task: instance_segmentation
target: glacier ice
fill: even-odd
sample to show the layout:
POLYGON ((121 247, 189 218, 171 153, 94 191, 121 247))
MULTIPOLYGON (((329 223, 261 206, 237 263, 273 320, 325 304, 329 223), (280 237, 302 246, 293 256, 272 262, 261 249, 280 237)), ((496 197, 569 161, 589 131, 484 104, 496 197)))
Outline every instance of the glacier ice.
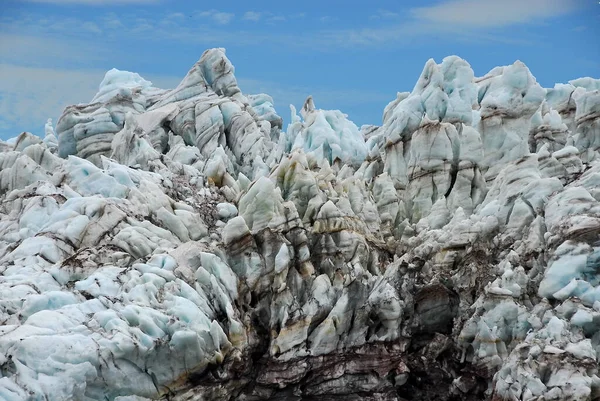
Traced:
POLYGON ((0 394, 2 400, 186 400, 335 399, 400 400, 405 399, 592 400, 600 394, 598 360, 600 349, 600 80, 587 77, 543 89, 521 61, 477 77, 467 62, 455 56, 427 62, 412 92, 401 92, 383 109, 381 126, 356 126, 342 111, 317 109, 311 96, 285 126, 269 94, 243 94, 224 49, 207 50, 175 89, 159 89, 136 73, 110 69, 91 102, 67 107, 55 126, 48 119, 43 140, 28 132, 0 144, 0 394))
POLYGON ((361 133, 358 127, 346 118, 347 116, 337 110, 324 110, 316 109, 313 99, 310 95, 301 110, 302 120, 297 116, 294 108, 292 107, 292 122, 286 131, 287 141, 287 150, 302 149, 307 153, 313 153, 318 160, 324 159, 331 165, 337 160, 344 164, 360 164, 366 157, 366 147, 361 133))

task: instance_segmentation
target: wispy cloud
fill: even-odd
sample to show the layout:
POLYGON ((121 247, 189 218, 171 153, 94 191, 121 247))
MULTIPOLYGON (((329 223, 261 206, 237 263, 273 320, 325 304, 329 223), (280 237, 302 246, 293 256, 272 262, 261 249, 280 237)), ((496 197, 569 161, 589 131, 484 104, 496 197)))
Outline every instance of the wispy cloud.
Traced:
POLYGON ((203 11, 196 14, 200 17, 207 17, 212 19, 216 23, 220 25, 226 25, 230 23, 234 19, 235 15, 231 13, 224 12, 212 9, 212 10, 203 11))
POLYGON ((125 27, 120 19, 116 14, 112 13, 100 18, 102 26, 106 29, 110 31, 113 31, 125 28, 125 27))
POLYGON ((380 104, 384 105, 394 98, 395 92, 385 93, 375 91, 334 88, 328 88, 312 86, 300 86, 247 78, 238 78, 238 83, 243 93, 247 94, 268 93, 274 100, 276 109, 285 121, 289 121, 289 105, 292 104, 298 109, 301 107, 308 96, 312 95, 318 108, 338 108, 342 110, 356 106, 372 103, 380 104))
POLYGON ((287 19, 285 16, 281 15, 272 15, 274 16, 270 16, 268 19, 269 22, 279 22, 286 21, 287 19))
MULTIPOLYGON (((0 64, 0 75, 11 79, 0 80, 0 136, 4 139, 17 135, 23 130, 28 130, 38 135, 43 135, 43 126, 47 118, 52 118, 56 122, 67 105, 89 102, 98 90, 99 83, 102 81, 105 71, 97 69, 82 69, 74 70, 62 68, 27 67, 9 64, 0 64)), ((299 109, 308 95, 313 95, 318 107, 327 108, 335 107, 343 110, 350 107, 368 103, 384 104, 394 96, 391 94, 367 91, 292 85, 248 78, 238 78, 238 83, 244 94, 267 93, 273 97, 278 112, 289 122, 289 104, 293 104, 299 109)), ((179 76, 161 75, 139 73, 143 77, 152 82, 154 86, 168 89, 176 87, 185 74, 183 70, 179 76)))
POLYGON ((336 18, 331 16, 321 16, 319 19, 319 20, 321 23, 325 23, 332 22, 336 20, 336 18))
POLYGON ((4 33, 0 41, 0 51, 3 63, 8 63, 24 65, 32 67, 53 66, 70 66, 74 68, 89 66, 101 61, 113 54, 118 54, 118 52, 107 49, 92 42, 77 38, 64 37, 60 39, 50 35, 22 35, 10 33, 4 33))
MULTIPOLYGON (((367 26, 352 28, 323 30, 317 34, 322 46, 340 47, 371 46, 409 43, 416 37, 426 38, 433 37, 461 42, 480 43, 492 42, 517 45, 530 45, 534 42, 528 37, 517 37, 499 29, 509 26, 538 23, 576 11, 581 4, 581 0, 506 0, 502 2, 495 0, 445 0, 434 6, 413 8, 404 14, 394 11, 380 9, 368 19, 382 21, 380 26, 367 26)), ((333 21, 330 16, 322 16, 319 21, 325 23, 333 21)))
MULTIPOLYGON (((447 0, 430 7, 419 7, 407 10, 393 9, 380 9, 373 15, 379 19, 375 25, 366 18, 363 23, 349 28, 344 28, 332 23, 338 18, 327 15, 313 15, 314 20, 323 22, 323 27, 308 32, 286 29, 287 24, 279 24, 282 28, 276 32, 260 28, 261 24, 256 24, 256 29, 250 29, 248 24, 230 25, 236 15, 215 9, 185 13, 175 9, 165 15, 141 18, 132 15, 112 13, 85 19, 64 18, 59 20, 40 15, 29 14, 16 18, 0 17, 0 31, 19 36, 22 41, 14 42, 4 34, 0 43, 0 50, 8 63, 18 59, 36 59, 39 66, 45 57, 52 59, 59 55, 61 60, 72 59, 80 65, 84 60, 92 62, 107 55, 111 59, 116 59, 115 51, 126 49, 122 42, 143 44, 159 42, 165 44, 175 42, 206 46, 253 45, 259 42, 267 42, 275 46, 285 44, 309 51, 329 52, 344 48, 375 46, 400 46, 413 43, 415 38, 446 40, 457 42, 493 42, 524 45, 531 43, 531 35, 518 37, 500 29, 511 24, 534 23, 572 11, 580 0, 507 0, 499 6, 496 0, 447 0), (28 32, 29 36, 42 38, 49 43, 38 49, 28 45, 20 32, 28 32), (79 40, 78 46, 69 46, 68 50, 61 47, 58 37, 73 43, 79 40), (105 47, 97 51, 92 51, 89 58, 79 53, 90 48, 102 47, 96 42, 101 42, 105 47), (96 39, 101 32, 101 40, 96 39)), ((246 21, 271 23, 305 17, 305 13, 282 15, 262 10, 250 10, 240 14, 238 18, 246 21)), ((118 57, 129 57, 121 53, 118 57)))
POLYGON ((243 20, 254 21, 256 21, 255 22, 260 20, 262 16, 262 13, 260 12, 252 11, 249 11, 245 12, 242 18, 243 20))
POLYGON ((384 19, 394 19, 400 17, 399 13, 388 10, 383 9, 379 9, 376 13, 370 16, 369 18, 373 20, 384 19))
POLYGON ((421 24, 413 22, 400 25, 393 25, 376 28, 338 29, 323 30, 316 39, 320 45, 316 50, 325 51, 332 49, 377 46, 400 46, 412 44, 417 37, 424 40, 434 38, 438 41, 446 40, 463 43, 480 43, 484 44, 495 43, 500 43, 514 45, 532 45, 532 41, 526 38, 509 36, 504 33, 498 33, 478 31, 458 26, 444 26, 432 24, 421 24))
POLYGON ((216 12, 218 13, 213 14, 212 19, 216 22, 223 25, 227 24, 234 18, 234 14, 230 13, 220 12, 216 12))
POLYGON ((576 9, 580 3, 576 0, 505 0, 501 1, 495 0, 453 0, 444 2, 434 6, 414 8, 410 13, 418 20, 438 24, 456 24, 464 27, 491 28, 540 21, 568 13, 576 9))
MULTIPOLYGON (((273 23, 276 22, 287 21, 288 17, 279 14, 275 14, 271 12, 267 11, 248 11, 243 14, 242 20, 257 22, 262 20, 273 23)), ((301 18, 299 14, 295 14, 289 17, 292 18, 301 18)))
POLYGON ((72 5, 95 6, 108 6, 117 5, 140 4, 156 4, 161 2, 161 0, 23 0, 31 3, 40 3, 60 5, 72 5))
MULTIPOLYGON (((11 79, 0 79, 0 127, 4 131, 3 136, 15 136, 23 130, 29 130, 39 135, 43 135, 43 126, 47 118, 52 118, 57 121, 65 107, 72 104, 85 103, 89 102, 98 91, 98 87, 104 76, 105 71, 96 69, 80 69, 76 70, 59 68, 27 67, 8 64, 0 64, 0 75, 11 79)), ((156 87, 171 88, 176 87, 182 77, 149 75, 141 74, 144 78, 150 80, 156 87)))
MULTIPOLYGON (((340 29, 330 29, 317 33, 321 46, 342 47, 387 45, 408 43, 416 37, 439 37, 461 42, 479 43, 492 42, 519 45, 529 45, 534 42, 526 37, 517 37, 499 29, 509 26, 538 23, 576 11, 582 4, 582 0, 505 0, 501 2, 497 0, 445 0, 433 6, 412 8, 407 14, 389 10, 380 9, 368 19, 381 21, 383 25, 340 29)), ((319 21, 326 23, 332 21, 330 16, 322 16, 319 21)))
POLYGON ((87 21, 82 26, 82 27, 90 32, 98 34, 100 34, 103 32, 102 31, 95 22, 87 21))
POLYGON ((185 14, 184 14, 180 12, 174 12, 176 13, 172 13, 167 16, 168 19, 177 20, 185 19, 185 14))
POLYGON ((51 117, 56 121, 66 105, 88 102, 96 92, 104 74, 102 71, 86 71, 16 66, 8 64, 0 64, 0 75, 11 78, 0 80, 0 121, 6 129, 12 128, 13 132, 8 132, 8 136, 15 136, 22 130, 30 130, 39 135, 46 119, 51 117))

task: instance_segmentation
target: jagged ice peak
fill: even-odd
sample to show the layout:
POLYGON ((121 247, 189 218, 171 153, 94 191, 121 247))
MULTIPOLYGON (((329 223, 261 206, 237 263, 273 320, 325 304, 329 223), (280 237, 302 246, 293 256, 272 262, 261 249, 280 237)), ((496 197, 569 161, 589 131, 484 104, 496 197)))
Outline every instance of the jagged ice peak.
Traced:
POLYGON ((469 64, 457 56, 427 62, 412 92, 401 92, 383 109, 381 125, 357 127, 342 111, 317 109, 318 100, 309 96, 299 112, 291 105, 291 119, 286 125, 269 94, 243 94, 224 49, 208 49, 175 89, 160 89, 134 72, 109 70, 91 102, 67 107, 55 125, 48 119, 43 139, 27 132, 0 144, 0 399, 6 400, 406 400, 593 400, 599 397, 600 308, 600 79, 582 78, 544 90, 522 62, 496 68, 477 78, 469 64))

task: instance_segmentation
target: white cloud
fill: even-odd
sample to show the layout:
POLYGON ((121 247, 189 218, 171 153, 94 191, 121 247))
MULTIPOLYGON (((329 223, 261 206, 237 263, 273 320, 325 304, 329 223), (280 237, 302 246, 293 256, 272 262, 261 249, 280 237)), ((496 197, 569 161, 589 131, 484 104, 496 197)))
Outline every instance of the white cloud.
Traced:
POLYGON ((112 13, 102 18, 101 17, 102 24, 104 28, 112 31, 120 29, 122 29, 126 26, 121 22, 120 18, 115 15, 117 14, 112 13))
POLYGON ((376 103, 381 104, 381 111, 389 101, 393 100, 396 92, 388 93, 349 89, 329 88, 291 85, 282 83, 240 77, 236 77, 243 94, 251 94, 264 93, 268 94, 273 98, 275 107, 279 115, 283 117, 285 122, 289 122, 289 105, 292 104, 299 110, 308 96, 312 95, 318 108, 338 108, 342 110, 370 103, 376 103))
POLYGON ((286 17, 281 15, 274 15, 270 17, 269 17, 268 21, 271 22, 277 22, 286 21, 286 17))
POLYGON ((491 28, 538 21, 562 15, 574 10, 578 5, 577 0, 505 0, 501 1, 495 0, 453 0, 429 7, 419 7, 411 10, 412 15, 418 20, 438 24, 456 24, 465 27, 484 27, 491 28))
POLYGON ((335 20, 336 20, 336 18, 331 16, 321 16, 319 19, 320 22, 323 23, 331 22, 335 20))
POLYGON ((234 14, 230 13, 222 12, 218 12, 212 15, 212 17, 215 22, 219 24, 224 25, 228 24, 234 17, 234 14))
POLYGON ((155 28, 152 24, 148 23, 143 23, 143 22, 135 25, 131 30, 131 32, 136 33, 140 33, 151 32, 155 28))
MULTIPOLYGON (((323 28, 307 32, 251 30, 242 31, 236 27, 224 27, 235 18, 234 14, 214 9, 190 13, 197 18, 203 18, 214 23, 201 23, 176 10, 163 16, 138 18, 134 15, 110 13, 88 19, 64 18, 50 18, 45 15, 30 14, 19 17, 0 16, 0 52, 4 63, 23 64, 36 66, 87 67, 100 63, 106 65, 108 60, 130 60, 136 56, 123 43, 134 42, 142 46, 159 42, 163 45, 177 42, 200 46, 254 45, 261 42, 268 42, 275 45, 292 45, 305 50, 326 52, 338 49, 371 46, 401 46, 409 43, 416 38, 433 38, 456 42, 472 41, 514 44, 530 44, 529 37, 516 37, 508 32, 494 30, 510 21, 534 22, 542 18, 570 10, 578 0, 506 0, 501 6, 504 10, 491 22, 488 11, 478 5, 492 3, 488 0, 446 0, 432 7, 418 7, 396 17, 396 10, 378 10, 377 15, 381 17, 376 24, 364 19, 363 24, 350 28, 339 28, 329 24, 338 18, 330 16, 313 16, 324 23, 323 28), (513 9, 522 10, 521 15, 514 17, 513 9), (102 31, 102 41, 97 40, 98 31, 102 31), (519 3, 527 4, 530 9, 523 11, 525 7, 519 3)), ((300 14, 280 15, 261 10, 247 12, 240 17, 250 21, 258 19, 272 23, 293 18, 300 14)))
POLYGON ((97 91, 103 76, 103 71, 90 71, 64 70, 34 67, 23 67, 6 64, 0 64, 0 75, 11 78, 0 80, 0 119, 5 127, 12 127, 16 132, 8 132, 9 136, 15 136, 23 130, 39 131, 34 133, 39 135, 43 132, 41 128, 48 117, 57 120, 65 106, 78 103, 89 102, 97 91))
POLYGON ((306 17, 307 14, 305 12, 297 13, 286 16, 279 14, 275 14, 271 12, 267 11, 248 11, 244 13, 242 20, 252 21, 256 22, 260 20, 266 20, 272 22, 285 21, 289 19, 300 19, 306 17))
MULTIPOLYGON (((24 130, 32 131, 35 135, 43 135, 43 127, 48 117, 52 118, 55 124, 67 105, 89 102, 98 90, 98 86, 104 77, 105 71, 97 69, 83 69, 79 70, 38 67, 25 67, 9 64, 0 64, 0 76, 11 78, 0 81, 0 138, 5 139, 17 135, 24 130)), ((389 94, 371 91, 352 90, 292 85, 238 77, 238 82, 244 94, 267 93, 274 98, 276 109, 289 122, 289 104, 293 104, 299 109, 308 95, 313 95, 318 107, 328 108, 335 107, 342 110, 370 103, 385 105, 393 97, 393 93, 389 94)), ((141 76, 150 81, 158 88, 175 88, 184 76, 185 72, 178 76, 157 75, 140 72, 141 76)))
POLYGON ((23 1, 34 3, 40 3, 60 5, 79 5, 104 6, 116 5, 139 4, 155 4, 160 2, 162 0, 25 0, 23 1))
POLYGON ((179 12, 175 12, 175 13, 170 14, 166 17, 169 19, 176 19, 180 20, 185 18, 185 15, 183 13, 179 12))
MULTIPOLYGON (((265 20, 269 22, 276 22, 285 21, 288 19, 283 15, 277 15, 267 11, 267 12, 248 11, 244 13, 242 19, 244 20, 256 22, 260 20, 265 20)), ((290 17, 293 18, 301 18, 299 14, 296 14, 290 17)))
POLYGON ((370 16, 369 18, 372 19, 391 19, 398 18, 400 15, 398 13, 383 9, 379 9, 376 14, 370 16))
POLYGON ((216 23, 220 25, 226 25, 236 16, 232 13, 223 12, 213 9, 211 10, 203 11, 196 14, 200 17, 210 18, 216 23))
POLYGON ((253 11, 248 11, 246 12, 245 12, 242 18, 243 20, 254 21, 258 21, 261 19, 262 13, 253 11))
POLYGON ((11 34, 0 34, 0 51, 3 63, 24 64, 31 66, 72 66, 73 68, 90 65, 105 59, 111 52, 99 46, 92 42, 81 39, 57 39, 51 35, 37 36, 11 34))
MULTIPOLYGON (((492 42, 516 45, 531 45, 532 41, 525 37, 519 37, 497 30, 499 28, 519 24, 539 23, 551 18, 567 14, 576 10, 584 0, 445 0, 434 6, 413 8, 407 17, 388 10, 379 10, 375 19, 381 20, 385 18, 389 20, 405 18, 402 23, 391 23, 387 25, 344 29, 332 29, 319 32, 318 39, 322 48, 328 46, 337 47, 369 46, 407 43, 417 37, 443 37, 456 42, 492 42)), ((329 17, 321 17, 321 22, 330 22, 329 17)))
POLYGON ((98 34, 100 34, 103 32, 102 31, 98 26, 96 23, 89 21, 83 23, 82 27, 90 32, 98 34))
MULTIPOLYGON (((557 17, 576 10, 583 0, 506 0, 502 1, 494 0, 445 0, 434 6, 413 8, 407 17, 388 10, 378 10, 375 19, 381 20, 385 18, 389 20, 405 18, 402 23, 390 23, 386 25, 345 29, 332 29, 319 32, 318 39, 322 48, 327 47, 344 47, 386 45, 408 43, 416 37, 443 37, 456 42, 492 42, 516 45, 529 45, 533 43, 526 37, 516 37, 496 29, 511 25, 519 24, 538 23, 553 17, 557 17)), ((330 22, 329 17, 321 17, 321 22, 330 22)))
MULTIPOLYGON (((104 76, 105 71, 94 69, 73 70, 69 69, 36 67, 25 67, 8 64, 0 64, 0 76, 11 78, 0 80, 0 136, 4 139, 17 135, 24 130, 29 130, 38 135, 43 135, 43 127, 47 118, 52 118, 56 122, 67 105, 89 102, 97 92, 98 87, 104 76)), ((164 76, 140 73, 144 78, 150 80, 156 87, 175 88, 183 77, 164 76)))

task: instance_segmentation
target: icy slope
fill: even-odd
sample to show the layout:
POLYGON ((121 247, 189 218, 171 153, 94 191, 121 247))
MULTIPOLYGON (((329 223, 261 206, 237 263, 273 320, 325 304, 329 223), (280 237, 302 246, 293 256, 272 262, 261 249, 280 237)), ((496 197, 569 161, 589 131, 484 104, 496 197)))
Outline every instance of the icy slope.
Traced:
POLYGON ((207 50, 174 90, 157 89, 137 74, 110 70, 91 103, 67 107, 54 129, 48 120, 44 140, 26 132, 0 149, 0 400, 277 400, 591 400, 599 398, 600 308, 600 81, 586 77, 543 90, 523 63, 497 68, 478 79, 467 62, 453 55, 439 64, 429 60, 412 93, 400 93, 383 111, 383 126, 358 127, 339 111, 319 110, 309 96, 298 117, 294 109, 286 131, 269 95, 243 95, 223 49, 207 50))

